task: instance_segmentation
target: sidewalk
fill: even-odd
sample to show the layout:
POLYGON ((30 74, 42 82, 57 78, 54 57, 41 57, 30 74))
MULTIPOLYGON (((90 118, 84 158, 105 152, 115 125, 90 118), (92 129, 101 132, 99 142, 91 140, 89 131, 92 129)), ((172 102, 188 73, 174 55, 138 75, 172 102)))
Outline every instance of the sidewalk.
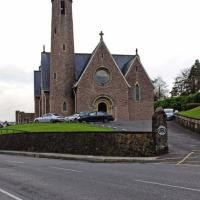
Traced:
POLYGON ((30 152, 12 151, 6 151, 0 150, 0 154, 12 155, 23 156, 33 157, 40 158, 56 159, 69 160, 83 161, 87 162, 102 163, 110 163, 127 162, 131 163, 135 162, 140 163, 144 163, 155 162, 157 158, 158 157, 117 157, 103 156, 99 156, 81 155, 61 154, 57 153, 42 153, 30 152))

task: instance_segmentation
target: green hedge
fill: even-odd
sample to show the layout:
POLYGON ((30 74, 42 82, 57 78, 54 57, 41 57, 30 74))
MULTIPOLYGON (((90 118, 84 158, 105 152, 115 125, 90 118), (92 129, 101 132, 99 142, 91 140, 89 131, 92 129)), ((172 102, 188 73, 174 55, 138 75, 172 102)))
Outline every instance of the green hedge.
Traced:
POLYGON ((199 106, 200 100, 200 92, 189 96, 186 96, 174 97, 163 100, 157 101, 154 103, 154 107, 157 108, 157 107, 170 108, 174 108, 176 110, 181 111, 186 110, 199 106))

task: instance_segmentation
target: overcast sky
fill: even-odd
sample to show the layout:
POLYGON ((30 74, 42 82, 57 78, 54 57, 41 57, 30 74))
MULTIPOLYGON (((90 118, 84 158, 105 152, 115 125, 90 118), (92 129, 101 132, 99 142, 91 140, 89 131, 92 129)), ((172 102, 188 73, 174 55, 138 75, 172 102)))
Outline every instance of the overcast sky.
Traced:
MULTIPOLYGON (((199 16, 200 0, 95 0, 73 0, 74 29, 75 41, 75 52, 80 53, 91 53, 99 41, 99 33, 102 29, 104 33, 104 39, 111 53, 126 54, 135 54, 135 49, 138 48, 141 60, 147 72, 152 79, 160 75, 171 88, 175 77, 181 70, 192 65, 196 59, 200 58, 200 28, 199 16)), ((50 51, 51 6, 51 0, 11 0, 0 2, 0 22, 1 26, 0 41, 0 121, 15 121, 15 110, 22 110, 26 112, 34 112, 33 91, 33 71, 38 69, 40 62, 40 53, 42 50, 42 45, 46 44, 46 50, 50 51)))

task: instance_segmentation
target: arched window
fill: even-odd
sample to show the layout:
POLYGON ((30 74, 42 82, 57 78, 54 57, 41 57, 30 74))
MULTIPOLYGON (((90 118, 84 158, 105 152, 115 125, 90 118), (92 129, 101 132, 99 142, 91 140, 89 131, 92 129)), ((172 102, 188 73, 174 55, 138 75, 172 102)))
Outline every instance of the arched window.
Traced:
POLYGON ((61 2, 61 14, 64 15, 65 15, 65 1, 63 0, 61 2))
POLYGON ((65 101, 63 104, 63 111, 66 112, 67 110, 67 105, 65 101))
POLYGON ((137 102, 140 101, 141 97, 140 99, 140 87, 138 83, 134 85, 136 86, 133 87, 133 100, 137 102))
POLYGON ((135 100, 138 101, 140 100, 140 89, 139 84, 136 84, 135 87, 135 100))

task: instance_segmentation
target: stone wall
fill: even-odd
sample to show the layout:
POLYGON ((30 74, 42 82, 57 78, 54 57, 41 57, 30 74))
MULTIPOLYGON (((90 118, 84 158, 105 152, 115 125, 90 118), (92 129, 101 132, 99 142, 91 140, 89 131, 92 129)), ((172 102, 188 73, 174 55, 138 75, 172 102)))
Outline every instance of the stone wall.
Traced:
POLYGON ((200 120, 186 117, 180 115, 176 115, 175 118, 176 122, 182 126, 195 132, 200 133, 200 120))
POLYGON ((150 132, 127 132, 101 133, 96 133, 25 133, 5 135, 0 135, 0 149, 3 150, 26 151, 33 152, 46 152, 61 153, 83 155, 113 156, 129 156, 133 157, 142 156, 153 156, 156 154, 155 151, 154 134, 150 132))
POLYGON ((35 115, 34 113, 27 113, 19 111, 16 111, 16 124, 20 124, 29 123, 34 121, 35 115))

